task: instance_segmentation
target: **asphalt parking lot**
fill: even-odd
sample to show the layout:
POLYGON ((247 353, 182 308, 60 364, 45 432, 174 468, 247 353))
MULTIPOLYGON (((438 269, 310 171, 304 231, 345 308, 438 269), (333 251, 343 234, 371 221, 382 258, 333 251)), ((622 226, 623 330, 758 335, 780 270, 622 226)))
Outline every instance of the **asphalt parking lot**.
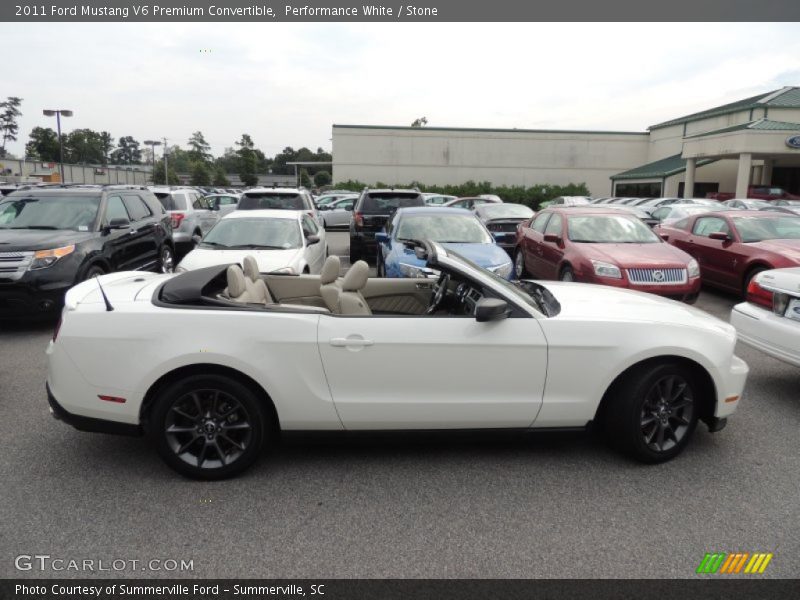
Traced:
MULTIPOLYGON (((20 554, 45 554, 66 559, 193 560, 194 570, 180 575, 200 577, 464 577, 495 578, 691 577, 706 551, 774 552, 766 577, 795 577, 800 563, 800 450, 800 371, 740 345, 737 352, 752 368, 744 400, 724 431, 711 435, 701 425, 683 456, 662 466, 642 466, 616 454, 590 435, 576 434, 423 434, 354 438, 316 436, 283 440, 249 472, 231 481, 203 483, 181 479, 160 461, 145 440, 81 433, 50 418, 44 393, 45 353, 52 325, 13 325, 0 328, 0 436, 6 450, 0 454, 0 577, 81 576, 74 572, 18 572, 13 559, 20 554)), ((697 306, 725 320, 736 298, 704 290, 697 306)), ((331 234, 332 251, 346 255, 347 234, 331 234)), ((122 572, 134 576, 176 576, 176 572, 122 572)))

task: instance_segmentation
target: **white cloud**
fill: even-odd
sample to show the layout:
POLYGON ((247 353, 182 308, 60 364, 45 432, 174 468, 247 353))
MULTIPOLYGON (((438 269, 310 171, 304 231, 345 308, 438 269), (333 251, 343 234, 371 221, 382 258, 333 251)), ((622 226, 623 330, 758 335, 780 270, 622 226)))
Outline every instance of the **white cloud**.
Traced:
POLYGON ((65 122, 66 130, 81 127, 110 131, 113 136, 164 137, 183 145, 194 130, 202 130, 218 154, 247 131, 268 155, 288 145, 329 148, 332 123, 407 125, 418 116, 427 116, 430 125, 480 127, 642 130, 654 123, 800 81, 797 59, 800 43, 791 24, 534 24, 412 24, 408 23, 336 24, 259 23, 249 24, 112 24, 0 24, 6 62, 2 94, 24 97, 20 141, 8 147, 19 155, 32 127, 53 125, 52 120, 41 116, 41 108, 72 108, 76 117, 65 122))

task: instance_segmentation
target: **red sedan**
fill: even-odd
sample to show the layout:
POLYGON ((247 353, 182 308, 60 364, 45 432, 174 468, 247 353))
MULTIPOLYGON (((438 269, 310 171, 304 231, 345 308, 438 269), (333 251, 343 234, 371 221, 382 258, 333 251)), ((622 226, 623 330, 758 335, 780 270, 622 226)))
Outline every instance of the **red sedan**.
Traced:
POLYGON ((541 279, 559 279, 623 287, 656 294, 690 303, 695 301, 700 289, 699 268, 697 262, 684 252, 664 242, 636 216, 600 207, 549 208, 540 212, 533 218, 520 224, 517 230, 517 243, 514 257, 517 276, 521 278, 528 274, 541 279))
POLYGON ((699 263, 703 283, 739 294, 744 295, 753 276, 763 270, 779 268, 800 266, 800 217, 788 214, 769 211, 732 210, 694 215, 670 225, 657 227, 656 231, 663 239, 693 256, 699 263))

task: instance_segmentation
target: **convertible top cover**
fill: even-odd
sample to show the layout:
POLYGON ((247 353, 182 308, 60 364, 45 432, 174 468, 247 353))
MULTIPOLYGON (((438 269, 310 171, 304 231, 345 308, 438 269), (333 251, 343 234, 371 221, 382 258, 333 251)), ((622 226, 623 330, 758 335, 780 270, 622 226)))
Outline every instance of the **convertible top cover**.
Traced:
POLYGON ((165 303, 183 305, 202 304, 204 293, 212 283, 224 285, 228 264, 207 267, 180 274, 169 280, 161 287, 159 299, 165 303))

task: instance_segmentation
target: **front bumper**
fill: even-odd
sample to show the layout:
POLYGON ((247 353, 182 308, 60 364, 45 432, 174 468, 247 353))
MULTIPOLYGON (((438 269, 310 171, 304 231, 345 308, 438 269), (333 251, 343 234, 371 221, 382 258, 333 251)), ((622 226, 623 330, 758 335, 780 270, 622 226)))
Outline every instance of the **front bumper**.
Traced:
POLYGON ((701 277, 696 277, 688 279, 686 283, 680 284, 648 285, 650 284, 632 284, 627 278, 617 279, 605 277, 599 277, 591 273, 585 273, 577 277, 579 281, 583 282, 622 288, 653 294, 674 300, 681 301, 692 305, 698 298, 701 288, 701 277))
POLYGON ((27 317, 44 317, 57 316, 62 308, 66 291, 73 286, 80 268, 80 258, 71 256, 57 262, 53 267, 26 271, 18 280, 0 280, 0 319, 27 317))
POLYGON ((773 312, 745 302, 734 306, 730 318, 730 323, 736 328, 739 340, 748 345, 761 351, 774 358, 800 368, 800 322, 778 315, 773 312))
POLYGON ((727 369, 722 375, 722 381, 717 381, 717 403, 713 421, 718 421, 726 418, 735 412, 741 399, 744 389, 749 371, 749 367, 742 359, 733 354, 730 364, 727 369))
POLYGON ((139 436, 143 435, 143 430, 140 425, 136 425, 110 421, 77 415, 71 413, 62 407, 55 398, 50 389, 49 384, 46 383, 46 389, 48 401, 51 413, 55 419, 62 421, 81 431, 88 432, 105 433, 118 435, 139 436))

